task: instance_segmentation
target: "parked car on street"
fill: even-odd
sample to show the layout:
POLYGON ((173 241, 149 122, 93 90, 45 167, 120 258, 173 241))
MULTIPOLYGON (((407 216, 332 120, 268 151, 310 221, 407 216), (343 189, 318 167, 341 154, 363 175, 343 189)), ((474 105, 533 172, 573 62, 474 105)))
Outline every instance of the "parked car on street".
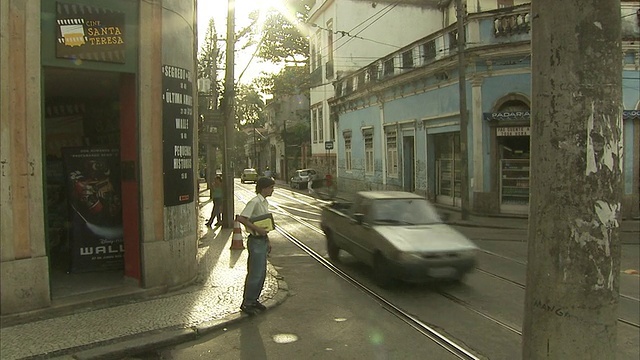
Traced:
POLYGON ((306 169, 300 169, 296 170, 295 174, 291 177, 290 182, 290 187, 295 188, 302 189, 307 188, 309 179, 310 176, 313 180, 314 184, 318 183, 323 181, 323 176, 317 171, 314 169, 308 168, 306 169))
POLYGON ((258 179, 259 176, 257 170, 252 168, 248 168, 243 170, 240 177, 241 181, 242 184, 249 182, 256 183, 258 179))
POLYGON ((359 260, 372 267, 375 281, 381 286, 390 286, 395 279, 410 281, 422 281, 430 279, 449 279, 459 281, 467 273, 475 268, 477 246, 469 239, 442 221, 433 205, 424 198, 416 194, 398 191, 366 191, 357 193, 353 202, 335 202, 324 207, 322 211, 321 227, 326 236, 328 254, 331 260, 338 261, 340 249, 345 250, 359 260))

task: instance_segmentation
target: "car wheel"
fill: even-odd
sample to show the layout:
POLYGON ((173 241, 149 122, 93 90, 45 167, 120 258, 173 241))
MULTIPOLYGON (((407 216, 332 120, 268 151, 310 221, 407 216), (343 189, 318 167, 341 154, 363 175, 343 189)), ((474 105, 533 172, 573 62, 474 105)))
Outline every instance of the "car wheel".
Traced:
POLYGON ((329 258, 333 261, 339 261, 339 255, 340 249, 335 242, 333 235, 328 229, 326 232, 327 248, 327 250, 329 258))
POLYGON ((393 278, 390 274, 390 269, 387 261, 382 254, 378 253, 374 256, 373 271, 374 280, 376 284, 382 288, 387 288, 391 286, 393 282, 393 278))

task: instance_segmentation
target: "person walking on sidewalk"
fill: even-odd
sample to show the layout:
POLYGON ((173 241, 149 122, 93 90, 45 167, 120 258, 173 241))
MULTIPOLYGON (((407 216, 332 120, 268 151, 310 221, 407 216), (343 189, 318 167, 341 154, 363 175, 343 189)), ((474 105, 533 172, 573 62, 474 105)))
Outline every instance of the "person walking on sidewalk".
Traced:
POLYGON ((247 246, 248 250, 247 273, 244 286, 243 301, 241 307, 241 311, 253 316, 258 311, 266 310, 266 307, 258 301, 259 296, 262 290, 266 276, 267 260, 267 255, 271 250, 267 230, 254 224, 250 219, 259 216, 269 214, 267 197, 272 195, 274 190, 275 182, 272 178, 262 177, 256 181, 256 191, 257 195, 248 202, 243 210, 237 217, 238 222, 242 223, 250 234, 248 237, 247 246))
POLYGON ((222 226, 222 210, 224 206, 224 195, 223 189, 222 180, 221 176, 217 175, 214 180, 213 189, 212 188, 213 208, 210 217, 206 222, 206 226, 209 227, 211 226, 214 220, 217 220, 215 226, 222 226))
POLYGON ((308 185, 307 183, 308 188, 308 192, 311 196, 315 197, 316 193, 314 189, 313 188, 313 178, 310 173, 308 177, 308 185))

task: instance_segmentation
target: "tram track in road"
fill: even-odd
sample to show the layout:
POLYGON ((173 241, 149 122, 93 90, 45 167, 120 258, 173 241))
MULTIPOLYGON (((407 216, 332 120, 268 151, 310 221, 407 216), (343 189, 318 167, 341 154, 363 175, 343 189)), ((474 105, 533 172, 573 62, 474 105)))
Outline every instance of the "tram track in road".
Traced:
MULTIPOLYGON (((382 306, 412 327, 420 332, 440 345, 436 338, 443 342, 450 341, 446 336, 436 332, 430 327, 418 319, 393 304, 377 293, 338 268, 323 256, 279 226, 275 229, 288 240, 300 248, 320 264, 378 301, 382 306)), ((441 290, 437 293, 452 302, 513 333, 522 336, 521 330, 480 309, 448 292, 441 290)), ((321 215, 311 211, 297 208, 274 201, 273 206, 277 214, 288 217, 309 229, 324 236, 323 230, 310 222, 318 222, 295 214, 288 210, 310 215, 321 215)), ((480 268, 475 268, 478 272, 522 289, 526 288, 525 284, 493 272, 480 268)), ((321 210, 317 205, 279 191, 277 195, 291 200, 300 204, 321 210)), ((526 266, 526 262, 515 259, 494 252, 480 249, 483 253, 526 266)), ((637 323, 618 317, 618 321, 634 328, 640 328, 637 323)), ((638 299, 626 295, 620 294, 620 297, 638 303, 638 299)), ((462 352, 461 359, 474 359, 478 357, 468 357, 462 352)))
MULTIPOLYGON (((431 340, 435 343, 460 359, 481 359, 453 340, 391 302, 335 265, 315 250, 288 232, 280 226, 276 225, 276 231, 289 241, 305 252, 313 259, 330 271, 374 299, 385 309, 409 326, 431 340)), ((440 291, 439 294, 445 298, 469 310, 494 323, 520 335, 519 331, 487 313, 473 307, 464 301, 450 294, 440 291)), ((324 232, 318 227, 312 224, 305 219, 288 211, 291 207, 273 201, 271 204, 276 213, 290 218, 313 231, 324 236, 324 232)), ((311 206, 298 198, 284 195, 284 197, 289 198, 299 203, 311 206)), ((238 196, 239 200, 246 203, 248 199, 238 196)), ((297 213, 302 211, 296 208, 297 213)), ((278 193, 279 197, 283 195, 278 193)))
MULTIPOLYGON (((475 271, 500 280, 508 283, 518 287, 522 289, 526 289, 526 285, 522 283, 483 269, 478 267, 476 267, 475 271)), ((505 260, 509 260, 522 265, 526 265, 526 263, 518 260, 514 259, 489 251, 481 250, 483 252, 490 255, 498 257, 505 260)), ((640 324, 635 323, 629 320, 622 318, 617 318, 618 321, 627 325, 640 329, 640 324)), ((640 304, 640 300, 631 296, 623 294, 619 294, 620 298, 640 304)))
POLYGON ((289 241, 297 246, 324 267, 339 277, 346 281, 377 301, 385 309, 409 326, 431 340, 439 346, 460 359, 467 359, 480 360, 481 358, 475 355, 465 348, 421 321, 417 318, 398 307, 337 267, 314 250, 279 226, 276 226, 276 230, 289 241))

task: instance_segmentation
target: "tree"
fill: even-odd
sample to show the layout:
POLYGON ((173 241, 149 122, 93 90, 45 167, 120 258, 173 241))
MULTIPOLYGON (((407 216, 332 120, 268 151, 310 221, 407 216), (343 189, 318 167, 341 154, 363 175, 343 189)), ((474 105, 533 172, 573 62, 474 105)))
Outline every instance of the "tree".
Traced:
POLYGON ((218 37, 215 28, 214 19, 210 18, 203 45, 199 52, 197 64, 197 79, 208 79, 210 82, 210 89, 198 89, 199 93, 198 104, 198 112, 197 116, 198 122, 199 146, 198 156, 199 170, 206 169, 206 177, 208 181, 208 185, 211 185, 217 165, 217 156, 216 147, 220 145, 221 138, 216 131, 212 132, 213 128, 205 127, 205 118, 210 116, 218 107, 218 102, 221 86, 217 79, 217 70, 222 60, 221 51, 218 46, 218 37))
POLYGON ((255 126, 259 127, 263 126, 262 111, 265 105, 260 93, 259 93, 257 88, 252 84, 239 84, 236 91, 235 104, 236 121, 238 125, 238 129, 243 129, 248 126, 252 127, 255 126))
POLYGON ((620 0, 573 1, 537 0, 532 2, 532 110, 531 133, 531 193, 529 225, 527 280, 523 334, 523 359, 612 359, 616 354, 617 318, 620 260, 619 224, 622 180, 622 60, 620 0))
POLYGON ((278 73, 265 75, 256 79, 256 86, 259 86, 260 90, 264 93, 272 94, 280 96, 303 94, 308 98, 310 85, 309 80, 309 69, 307 63, 303 66, 288 66, 284 68, 278 73))
POLYGON ((315 3, 315 0, 286 0, 284 8, 288 9, 288 13, 275 10, 269 13, 264 23, 259 49, 257 56, 265 60, 275 63, 302 64, 306 63, 308 56, 308 45, 307 34, 303 32, 301 24, 305 23, 312 5, 315 3))
POLYGON ((217 78, 217 71, 221 66, 223 58, 223 53, 218 44, 218 36, 215 29, 214 19, 210 18, 205 38, 205 40, 199 52, 197 66, 198 68, 197 79, 209 79, 211 82, 211 92, 214 96, 211 100, 211 102, 206 103, 207 108, 216 109, 218 102, 218 97, 221 92, 222 85, 217 78))

